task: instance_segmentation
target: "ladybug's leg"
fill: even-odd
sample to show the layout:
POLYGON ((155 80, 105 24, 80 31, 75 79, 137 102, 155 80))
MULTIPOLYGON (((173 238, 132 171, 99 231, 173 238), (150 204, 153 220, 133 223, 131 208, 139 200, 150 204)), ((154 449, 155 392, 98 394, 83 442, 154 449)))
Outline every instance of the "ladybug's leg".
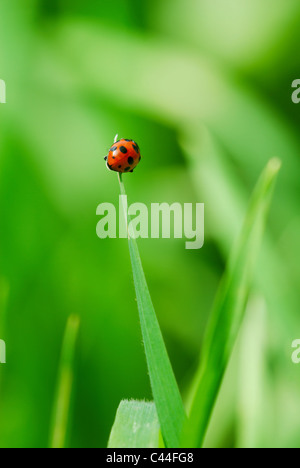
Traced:
POLYGON ((108 158, 108 156, 105 156, 104 159, 106 162, 108 158))

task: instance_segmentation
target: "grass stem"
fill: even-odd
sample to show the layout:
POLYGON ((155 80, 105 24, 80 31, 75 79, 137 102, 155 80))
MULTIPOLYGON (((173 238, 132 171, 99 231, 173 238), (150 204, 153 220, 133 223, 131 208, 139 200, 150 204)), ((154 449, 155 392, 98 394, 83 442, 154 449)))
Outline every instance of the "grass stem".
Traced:
MULTIPOLYGON (((182 430, 186 420, 186 416, 182 400, 173 371, 167 352, 163 338, 152 302, 142 265, 136 240, 130 233, 129 225, 131 220, 123 203, 124 214, 127 225, 129 249, 131 261, 141 327, 146 357, 152 390, 162 433, 166 446, 170 448, 174 448, 179 447, 182 430)), ((126 195, 122 175, 118 173, 121 195, 126 195)))

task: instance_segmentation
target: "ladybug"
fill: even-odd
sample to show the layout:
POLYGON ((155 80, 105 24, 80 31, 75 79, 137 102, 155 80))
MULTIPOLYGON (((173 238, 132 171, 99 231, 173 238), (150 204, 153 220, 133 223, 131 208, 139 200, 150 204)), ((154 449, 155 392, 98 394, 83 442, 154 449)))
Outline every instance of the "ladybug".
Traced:
POLYGON ((140 149, 137 143, 133 140, 126 139, 122 139, 115 142, 110 149, 108 155, 104 158, 106 162, 108 169, 114 171, 122 173, 133 172, 133 169, 137 166, 141 159, 140 149))

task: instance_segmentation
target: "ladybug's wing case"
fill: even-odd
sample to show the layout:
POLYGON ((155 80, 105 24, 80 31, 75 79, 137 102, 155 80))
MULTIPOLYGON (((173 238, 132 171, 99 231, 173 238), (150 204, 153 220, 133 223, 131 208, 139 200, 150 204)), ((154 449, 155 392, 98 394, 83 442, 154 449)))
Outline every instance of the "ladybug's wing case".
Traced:
POLYGON ((122 156, 116 152, 115 153, 111 151, 110 151, 108 155, 108 163, 112 166, 114 166, 118 164, 123 158, 123 154, 122 156))
POLYGON ((108 156, 107 163, 107 167, 111 170, 119 172, 132 172, 141 159, 139 148, 137 144, 132 140, 120 140, 113 145, 110 150, 108 156))

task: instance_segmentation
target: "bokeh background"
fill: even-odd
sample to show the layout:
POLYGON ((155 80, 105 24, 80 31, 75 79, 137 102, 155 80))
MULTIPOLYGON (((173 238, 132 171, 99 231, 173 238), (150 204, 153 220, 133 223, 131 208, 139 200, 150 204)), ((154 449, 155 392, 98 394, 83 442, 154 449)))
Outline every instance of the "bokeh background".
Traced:
POLYGON ((180 387, 185 396, 197 364, 205 326, 229 251, 239 231, 252 188, 267 160, 276 155, 283 163, 245 321, 218 399, 206 440, 208 447, 298 447, 300 443, 300 367, 291 362, 291 342, 300 337, 299 303, 300 269, 299 171, 300 167, 299 107, 291 102, 291 82, 300 76, 300 6, 298 0, 32 0, 0 0, 0 78, 7 82, 7 105, 0 105, 0 298, 0 338, 7 342, 7 365, 0 365, 0 447, 47 447, 61 345, 68 315, 79 314, 81 321, 75 364, 75 378, 68 435, 68 447, 105 447, 118 404, 122 398, 151 398, 126 240, 99 240, 96 235, 96 206, 102 202, 118 203, 119 189, 116 176, 106 170, 103 159, 116 134, 138 141, 144 158, 134 175, 128 174, 125 181, 130 202, 204 202, 206 208, 205 247, 198 251, 186 251, 183 240, 139 240, 146 277, 180 387))

